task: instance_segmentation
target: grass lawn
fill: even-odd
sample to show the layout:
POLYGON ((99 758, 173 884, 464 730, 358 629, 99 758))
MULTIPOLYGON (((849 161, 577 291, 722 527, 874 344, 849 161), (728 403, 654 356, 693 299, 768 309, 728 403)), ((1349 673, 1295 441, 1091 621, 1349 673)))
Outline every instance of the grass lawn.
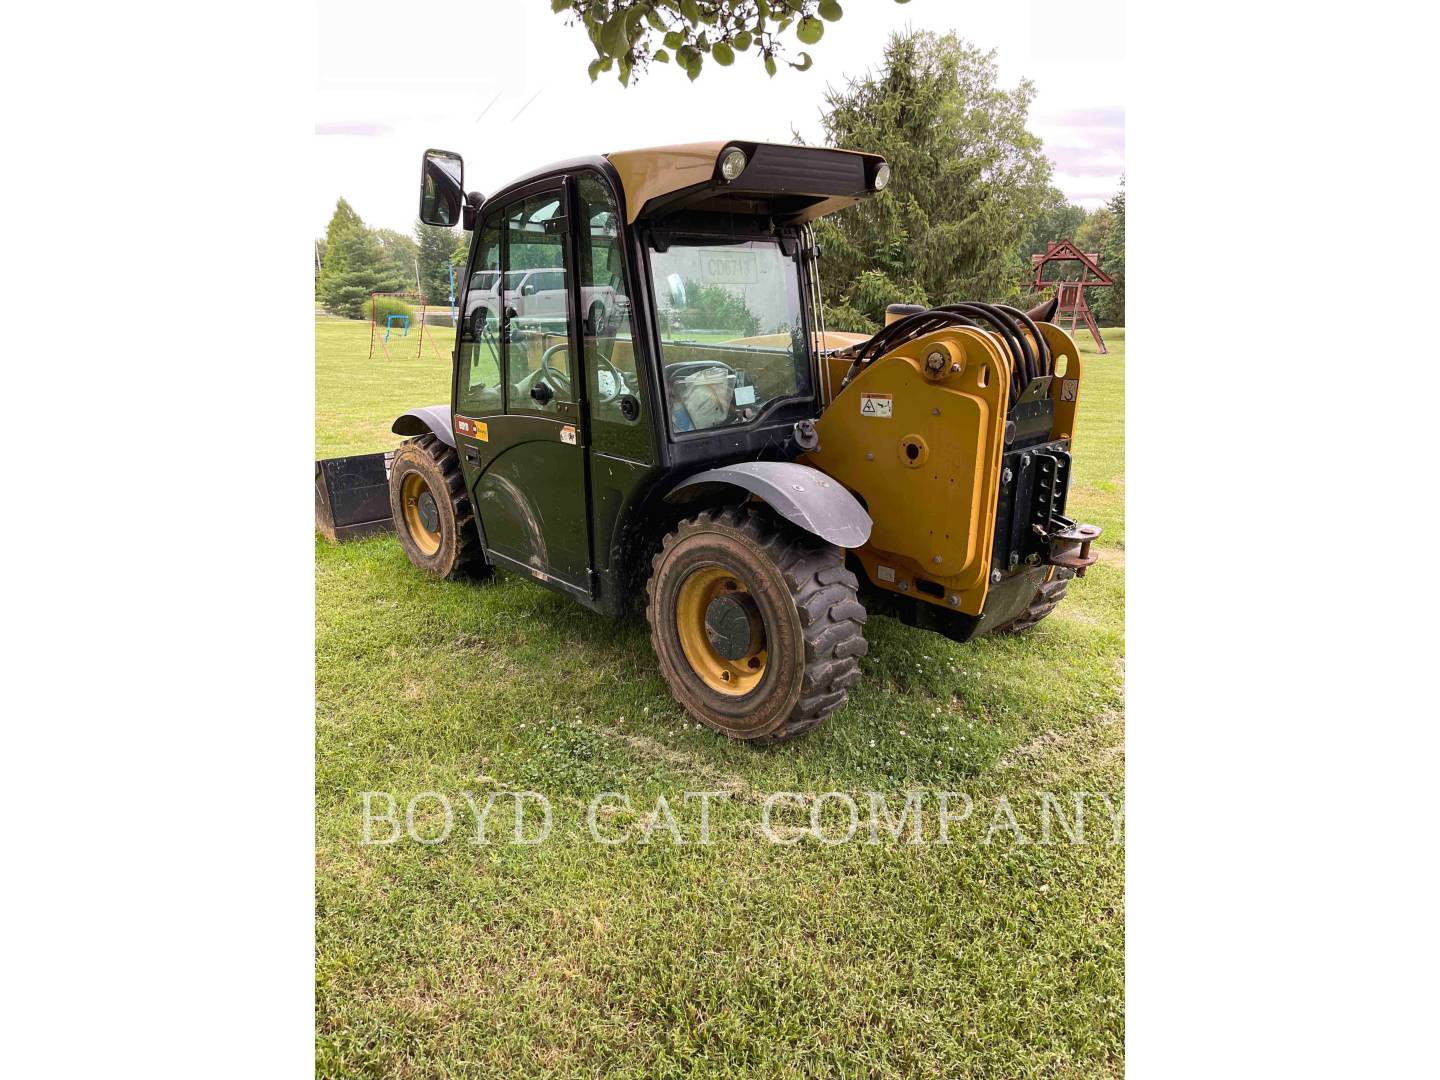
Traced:
MULTIPOLYGON (((484 586, 433 581, 412 568, 390 536, 339 546, 316 540, 317 1070, 323 1076, 1117 1076, 1123 1069, 1123 851, 1098 800, 1086 801, 1086 844, 1068 844, 1057 820, 1043 843, 1040 792, 1055 793, 1072 817, 1075 793, 1103 793, 1123 808, 1123 330, 1108 330, 1109 356, 1086 355, 1071 515, 1103 526, 1102 558, 1052 618, 1025 635, 962 645, 876 616, 865 628, 871 647, 848 707, 797 743, 757 752, 689 723, 659 679, 642 617, 616 624, 515 576, 484 586), (446 792, 454 802, 455 831, 444 844, 361 845, 363 791, 392 791, 404 802, 421 791, 446 792), (939 791, 964 792, 974 812, 950 828, 950 844, 866 843, 869 792, 884 792, 895 814, 909 791, 922 792, 924 839, 936 837, 939 791), (759 828, 767 792, 853 792, 863 813, 856 842, 828 846, 801 834, 807 818, 787 801, 775 813, 776 845, 759 828), (511 803, 494 811, 488 843, 474 844, 475 816, 461 793, 542 791, 553 805, 553 834, 541 845, 510 844, 511 803), (606 847, 589 838, 585 809, 599 791, 627 792, 632 806, 606 808, 601 828, 628 842, 606 847), (724 791, 710 810, 711 844, 698 844, 699 806, 684 791, 724 791), (664 795, 687 844, 660 827, 638 843, 664 795)), ((435 357, 366 361, 368 325, 321 317, 317 322, 317 455, 330 456, 389 448, 394 414, 448 399, 448 365, 435 357)), ((416 811, 416 830, 434 836, 444 820, 431 799, 416 811)), ((844 806, 832 799, 820 820, 830 837, 846 832, 844 806)))

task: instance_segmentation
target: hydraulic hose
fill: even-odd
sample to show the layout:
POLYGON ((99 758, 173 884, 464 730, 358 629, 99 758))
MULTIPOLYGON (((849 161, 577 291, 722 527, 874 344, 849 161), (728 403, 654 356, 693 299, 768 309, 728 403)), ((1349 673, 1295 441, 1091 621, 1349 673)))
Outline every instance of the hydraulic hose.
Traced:
POLYGON ((949 326, 967 326, 982 329, 991 328, 1004 343, 1011 359, 1011 404, 1017 401, 1032 379, 1053 374, 1053 360, 1047 342, 1031 316, 1011 306, 971 302, 937 307, 909 315, 883 328, 869 339, 841 352, 842 356, 853 356, 853 362, 841 384, 841 389, 848 385, 864 366, 907 342, 949 326))

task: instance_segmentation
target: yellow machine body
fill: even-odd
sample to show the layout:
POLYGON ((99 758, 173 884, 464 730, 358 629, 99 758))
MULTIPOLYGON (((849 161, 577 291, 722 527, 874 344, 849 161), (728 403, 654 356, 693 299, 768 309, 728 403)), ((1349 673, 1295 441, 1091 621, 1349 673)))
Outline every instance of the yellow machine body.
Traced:
MULTIPOLYGON (((826 385, 835 390, 816 426, 820 446, 801 459, 835 478, 862 499, 874 523, 869 542, 855 551, 872 586, 970 615, 981 615, 988 593, 1011 378, 1009 355, 994 335, 979 329, 955 326, 910 341, 866 366, 843 390, 839 389, 850 362, 827 357, 826 385)), ((1054 325, 1040 322, 1039 327, 1056 361, 1049 392, 1053 405, 1050 439, 1072 438, 1082 369, 1074 339, 1054 325)))

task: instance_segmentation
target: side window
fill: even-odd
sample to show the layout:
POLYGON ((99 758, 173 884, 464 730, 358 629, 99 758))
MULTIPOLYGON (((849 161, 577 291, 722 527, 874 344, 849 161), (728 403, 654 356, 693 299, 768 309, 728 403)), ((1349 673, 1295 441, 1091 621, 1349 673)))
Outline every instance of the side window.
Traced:
POLYGON ((502 331, 510 390, 509 410, 524 410, 555 414, 560 402, 572 402, 578 398, 572 385, 569 352, 568 313, 565 296, 566 221, 561 190, 537 194, 505 209, 506 270, 515 272, 516 292, 506 295, 507 316, 502 331), (555 284, 552 289, 543 289, 547 278, 555 284))
POLYGON ((626 286, 619 210, 607 184, 594 174, 581 173, 576 183, 581 213, 578 267, 581 275, 581 311, 592 437, 595 450, 647 463, 654 460, 645 390, 631 328, 629 291, 626 286))
POLYGON ((461 365, 458 392, 459 412, 474 415, 484 415, 503 411, 499 332, 499 311, 497 298, 483 287, 487 281, 498 277, 500 265, 500 226, 497 218, 493 217, 481 224, 477 239, 477 251, 465 299, 461 339, 461 365))

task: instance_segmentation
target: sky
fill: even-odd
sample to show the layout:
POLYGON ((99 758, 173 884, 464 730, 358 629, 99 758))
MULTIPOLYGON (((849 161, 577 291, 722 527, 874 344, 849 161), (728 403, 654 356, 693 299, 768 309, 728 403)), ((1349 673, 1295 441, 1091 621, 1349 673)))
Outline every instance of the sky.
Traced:
MULTIPOLYGON (((841 0, 844 17, 827 25, 821 43, 808 49, 815 65, 802 74, 782 65, 776 78, 767 78, 752 49, 726 70, 710 62, 694 84, 674 65, 654 64, 626 89, 609 73, 592 85, 585 69, 595 54, 583 29, 550 12, 550 0, 428 0, 412 10, 374 0, 321 0, 312 199, 316 235, 322 234, 338 197, 344 196, 369 225, 409 233, 416 218, 421 154, 428 146, 459 151, 466 161, 466 189, 487 193, 532 168, 567 158, 677 142, 733 139, 790 142, 793 130, 818 143, 824 91, 877 64, 886 35, 905 28, 950 31, 996 53, 1002 81, 1008 87, 1027 77, 1036 87, 1029 125, 1055 166, 1054 183, 1075 203, 1093 209, 1116 192, 1124 167, 1124 0, 981 2, 974 0, 841 0)), ((791 55, 803 48, 786 32, 791 55)))

